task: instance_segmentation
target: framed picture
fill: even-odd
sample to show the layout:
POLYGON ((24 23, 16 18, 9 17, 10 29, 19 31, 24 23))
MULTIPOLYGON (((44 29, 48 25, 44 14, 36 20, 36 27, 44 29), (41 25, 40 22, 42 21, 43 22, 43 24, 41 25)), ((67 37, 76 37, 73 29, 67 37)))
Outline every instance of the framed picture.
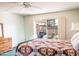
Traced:
POLYGON ((52 27, 55 26, 55 19, 50 19, 48 20, 47 21, 47 25, 48 27, 52 27))

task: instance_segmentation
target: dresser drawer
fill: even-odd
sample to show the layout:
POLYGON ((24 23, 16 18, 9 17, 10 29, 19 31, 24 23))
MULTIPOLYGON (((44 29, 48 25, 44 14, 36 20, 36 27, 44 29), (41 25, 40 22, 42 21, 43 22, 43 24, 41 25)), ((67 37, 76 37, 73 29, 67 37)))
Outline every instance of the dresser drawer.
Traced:
POLYGON ((4 41, 0 41, 0 45, 1 44, 8 42, 12 42, 8 40, 2 40, 4 41))
POLYGON ((0 53, 5 52, 11 49, 12 47, 12 39, 10 38, 4 38, 6 39, 1 39, 0 42, 0 53))
POLYGON ((6 46, 7 47, 0 48, 0 52, 3 52, 9 50, 10 48, 6 46))

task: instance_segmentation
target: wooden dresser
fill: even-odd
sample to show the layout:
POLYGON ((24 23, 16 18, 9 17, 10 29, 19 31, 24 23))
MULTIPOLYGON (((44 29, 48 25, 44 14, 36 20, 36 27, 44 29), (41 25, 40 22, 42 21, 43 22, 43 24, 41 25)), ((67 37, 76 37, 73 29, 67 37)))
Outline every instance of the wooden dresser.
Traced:
POLYGON ((0 53, 6 52, 12 49, 12 38, 4 38, 0 37, 0 53))

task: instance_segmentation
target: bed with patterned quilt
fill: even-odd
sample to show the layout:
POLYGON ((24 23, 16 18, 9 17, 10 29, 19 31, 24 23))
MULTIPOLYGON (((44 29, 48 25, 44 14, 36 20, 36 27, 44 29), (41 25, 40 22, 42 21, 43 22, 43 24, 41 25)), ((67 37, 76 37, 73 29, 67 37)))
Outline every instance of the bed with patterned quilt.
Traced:
POLYGON ((39 39, 35 39, 37 40, 32 40, 20 43, 17 47, 16 50, 16 56, 78 56, 78 52, 75 50, 70 42, 71 41, 63 40, 51 40, 49 39, 45 40, 41 39, 43 40, 39 39))

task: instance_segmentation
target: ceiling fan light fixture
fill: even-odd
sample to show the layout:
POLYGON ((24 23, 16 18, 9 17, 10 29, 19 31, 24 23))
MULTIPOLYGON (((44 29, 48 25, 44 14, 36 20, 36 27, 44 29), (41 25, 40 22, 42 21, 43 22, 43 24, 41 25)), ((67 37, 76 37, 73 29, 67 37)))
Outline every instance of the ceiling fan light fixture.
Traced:
POLYGON ((23 2, 23 6, 26 8, 31 7, 31 4, 27 2, 23 2))

